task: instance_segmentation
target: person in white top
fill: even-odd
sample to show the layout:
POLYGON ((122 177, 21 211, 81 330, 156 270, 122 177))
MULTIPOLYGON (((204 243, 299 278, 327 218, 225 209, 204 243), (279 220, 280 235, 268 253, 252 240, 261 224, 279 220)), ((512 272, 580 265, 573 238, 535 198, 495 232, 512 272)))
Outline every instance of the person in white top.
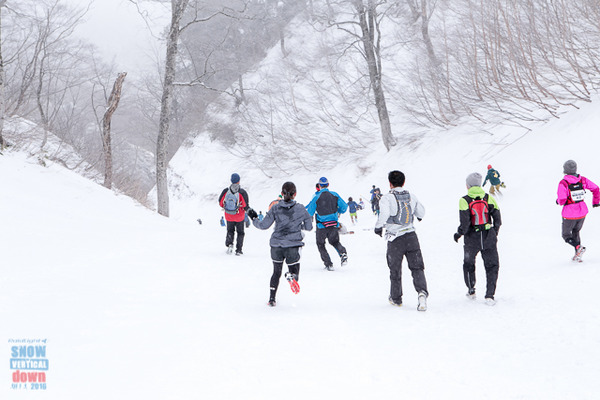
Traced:
POLYGON ((387 174, 391 191, 380 198, 380 212, 375 227, 375 233, 383 237, 384 229, 387 242, 387 261, 390 272, 390 280, 391 284, 389 302, 393 305, 402 306, 402 282, 401 275, 403 258, 406 257, 412 276, 415 289, 418 294, 418 310, 423 311, 427 310, 426 300, 428 296, 427 284, 424 272, 424 263, 417 235, 413 224, 415 218, 420 221, 424 217, 425 209, 415 196, 403 188, 405 181, 405 175, 400 171, 395 170, 387 174))

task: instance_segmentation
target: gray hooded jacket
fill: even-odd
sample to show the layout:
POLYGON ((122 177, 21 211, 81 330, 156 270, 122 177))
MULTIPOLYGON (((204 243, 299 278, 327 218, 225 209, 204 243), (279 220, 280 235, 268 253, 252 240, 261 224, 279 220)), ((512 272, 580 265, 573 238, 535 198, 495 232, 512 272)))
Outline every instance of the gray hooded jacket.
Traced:
POLYGON ((270 247, 298 247, 304 245, 303 240, 304 234, 300 231, 304 230, 308 231, 312 230, 312 218, 303 205, 293 200, 288 202, 280 201, 269 210, 262 221, 254 218, 253 225, 260 229, 267 230, 275 221, 275 228, 270 240, 270 247))

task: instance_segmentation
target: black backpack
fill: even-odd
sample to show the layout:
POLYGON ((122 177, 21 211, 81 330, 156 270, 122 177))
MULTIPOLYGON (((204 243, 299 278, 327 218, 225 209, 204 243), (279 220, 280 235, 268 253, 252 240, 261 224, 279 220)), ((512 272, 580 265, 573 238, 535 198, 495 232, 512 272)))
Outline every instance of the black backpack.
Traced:
POLYGON ((338 197, 328 191, 323 191, 320 195, 316 202, 316 210, 317 214, 323 216, 332 214, 337 213, 338 205, 338 197))
POLYGON ((569 183, 564 178, 563 181, 567 186, 569 193, 566 204, 570 204, 582 202, 584 200, 585 192, 582 181, 580 180, 575 183, 569 183))

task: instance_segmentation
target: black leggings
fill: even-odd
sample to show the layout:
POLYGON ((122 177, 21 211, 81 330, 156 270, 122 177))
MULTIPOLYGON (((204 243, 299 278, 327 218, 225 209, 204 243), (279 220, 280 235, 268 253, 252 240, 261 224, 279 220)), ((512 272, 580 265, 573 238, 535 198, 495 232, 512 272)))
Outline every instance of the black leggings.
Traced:
POLYGON ((296 279, 298 281, 300 265, 300 251, 301 247, 291 247, 287 248, 275 247, 271 247, 271 255, 273 263, 273 273, 270 282, 270 298, 275 299, 276 292, 278 287, 282 272, 284 260, 287 263, 289 272, 296 275, 296 279))

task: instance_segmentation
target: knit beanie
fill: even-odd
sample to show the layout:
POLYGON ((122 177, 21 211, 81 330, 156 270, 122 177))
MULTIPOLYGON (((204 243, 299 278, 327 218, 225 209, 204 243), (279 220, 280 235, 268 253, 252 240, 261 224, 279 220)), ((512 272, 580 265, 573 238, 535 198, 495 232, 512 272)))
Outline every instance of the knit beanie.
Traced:
POLYGON ((476 172, 469 174, 466 179, 466 184, 468 188, 470 188, 474 186, 481 186, 482 179, 482 175, 476 172))
POLYGON ((236 184, 234 183, 239 183, 240 179, 240 178, 239 174, 235 173, 234 172, 231 176, 231 183, 236 184))
POLYGON ((565 162, 563 166, 563 170, 564 174, 571 175, 575 175, 577 172, 577 166, 576 162, 572 160, 569 160, 565 162))

